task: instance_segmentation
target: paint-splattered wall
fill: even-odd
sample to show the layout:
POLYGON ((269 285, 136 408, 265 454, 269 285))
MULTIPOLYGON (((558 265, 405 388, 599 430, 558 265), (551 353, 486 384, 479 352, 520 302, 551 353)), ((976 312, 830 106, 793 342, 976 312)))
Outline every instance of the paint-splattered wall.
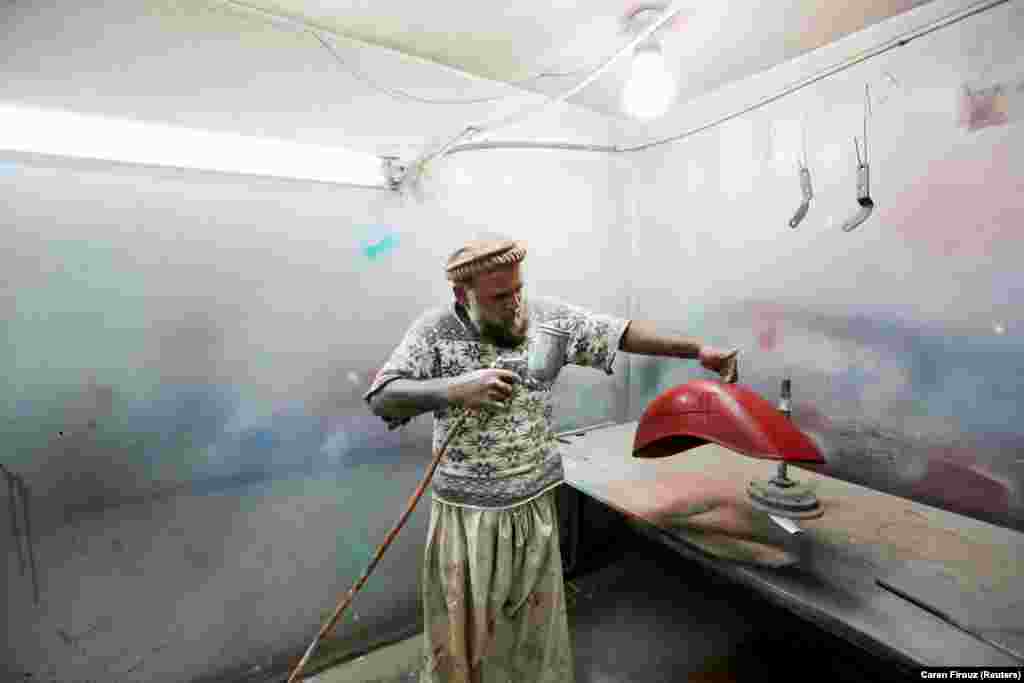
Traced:
MULTIPOLYGON (((430 415, 390 433, 360 398, 410 322, 424 310, 451 300, 442 265, 453 248, 484 230, 517 236, 532 246, 527 271, 530 290, 623 316, 627 303, 616 282, 577 282, 580 273, 607 271, 626 245, 617 229, 619 193, 606 160, 598 155, 515 153, 459 156, 449 189, 422 206, 401 204, 385 192, 81 164, 43 164, 6 158, 0 169, 0 274, 2 419, 3 515, 1 679, 51 682, 240 680, 248 671, 302 653, 341 597, 361 576, 423 477, 430 459, 430 415), (561 202, 543 202, 557 186, 561 202), (569 260, 585 264, 569 273, 563 266, 569 260)), ((169 23, 132 3, 108 3, 67 23, 62 9, 12 10, 19 31, 2 45, 3 99, 330 144, 423 139, 448 130, 475 112, 414 108, 340 80, 316 45, 218 16, 211 24, 198 6, 188 23, 169 23), (52 38, 56 21, 67 27, 59 42, 52 38)), ((410 632, 420 618, 419 579, 430 496, 425 497, 321 652, 350 653, 410 632)), ((380 79, 450 92, 481 85, 450 72, 361 52, 380 79)), ((565 106, 520 132, 607 141, 610 127, 600 117, 565 106)), ((590 403, 578 413, 592 422, 615 418, 625 379, 593 371, 584 384, 590 403)), ((555 400, 560 425, 579 425, 571 377, 555 400)))
MULTIPOLYGON (((365 191, 94 168, 0 164, 3 424, 9 544, 2 565, 6 622, 0 644, 0 675, 39 681, 196 681, 218 674, 236 679, 279 653, 299 654, 364 569, 426 470, 430 419, 389 433, 358 398, 411 318, 448 296, 439 269, 454 240, 483 229, 524 237, 539 256, 526 271, 535 290, 604 311, 647 318, 744 349, 743 379, 771 397, 785 373, 794 379, 796 419, 825 443, 833 471, 886 489, 912 485, 983 515, 1018 510, 1020 480, 1018 247, 1009 232, 1020 220, 1015 87, 985 95, 992 83, 1010 84, 1021 10, 1011 5, 816 85, 802 95, 668 148, 614 162, 599 157, 525 152, 460 155, 447 192, 425 208, 405 209, 365 191), (871 126, 872 192, 879 209, 856 233, 840 234, 837 223, 855 208, 852 137, 859 134, 863 82, 879 84, 871 126), (799 197, 792 146, 775 145, 771 122, 799 119, 806 109, 816 200, 800 230, 785 227, 799 197), (960 112, 964 81, 972 83, 977 110, 960 112), (617 275, 632 262, 632 291, 617 275)), ((442 137, 484 110, 429 111, 358 89, 300 37, 206 15, 209 6, 169 19, 126 2, 109 2, 67 22, 62 9, 11 5, 13 32, 0 46, 3 99, 329 144, 442 137)), ((386 554, 340 626, 333 645, 343 651, 403 633, 419 618, 417 586, 426 518, 422 506, 386 554)), ((569 371, 556 399, 559 427, 625 415, 623 378, 569 371)), ((628 405, 633 418, 658 391, 700 373, 690 365, 633 359, 628 405)), ((509 135, 607 142, 610 125, 567 108, 509 135)), ((468 86, 426 66, 385 64, 390 57, 361 53, 374 73, 446 93, 468 86)))
MULTIPOLYGON (((1024 73, 1018 50, 1024 11, 1011 2, 813 84, 789 96, 675 144, 646 152, 630 191, 635 255, 633 314, 718 343, 741 347, 740 380, 776 403, 783 377, 793 378, 794 419, 823 446, 830 474, 1002 525, 1024 529, 1024 374, 1020 225, 1024 222, 1024 164, 1018 151, 1024 146, 1024 98, 1019 93, 1024 73), (873 214, 854 232, 842 232, 842 223, 857 212, 857 136, 862 156, 865 110, 873 214), (798 165, 804 139, 814 194, 806 218, 794 230, 788 223, 802 200, 798 165), (999 91, 994 115, 983 101, 965 114, 965 92, 999 91)), ((634 419, 661 390, 706 374, 685 364, 636 359, 631 380, 630 411, 634 419)), ((719 105, 731 96, 729 113, 816 73, 822 64, 809 57, 718 97, 719 105)), ((705 120, 714 120, 715 100, 693 105, 705 120)))
MULTIPOLYGON (((125 676, 116 680, 181 680, 183 660, 189 676, 210 673, 311 636, 336 599, 360 577, 391 524, 398 519, 429 459, 429 414, 401 431, 388 432, 360 398, 414 316, 450 299, 443 274, 444 258, 472 226, 423 211, 391 208, 383 192, 246 185, 242 182, 158 179, 23 165, 2 184, 6 246, 0 265, 4 273, 4 469, 29 486, 30 513, 12 516, 5 564, 7 662, 44 680, 73 681, 70 671, 125 676)), ((400 613, 406 626, 418 619, 416 588, 426 506, 422 506, 356 601, 354 614, 371 615, 374 638, 400 613)), ((584 386, 565 379, 556 401, 559 423, 565 427, 616 418, 624 380, 593 372, 584 386), (577 411, 576 396, 589 395, 591 409, 577 411)), ((529 285, 602 310, 626 313, 618 288, 575 293, 544 272, 542 255, 564 252, 533 228, 518 231, 536 250, 529 285)), ((607 166, 597 157, 591 171, 575 179, 580 193, 608 182, 607 166)), ((547 209, 518 214, 524 225, 542 226, 547 209)), ((338 633, 352 639, 356 625, 346 622, 338 633)))

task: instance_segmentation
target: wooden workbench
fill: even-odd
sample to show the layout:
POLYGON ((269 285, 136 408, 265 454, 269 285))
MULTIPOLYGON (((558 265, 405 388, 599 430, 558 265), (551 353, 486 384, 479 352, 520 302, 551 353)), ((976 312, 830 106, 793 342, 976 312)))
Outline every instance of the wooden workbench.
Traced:
POLYGON ((789 477, 813 484, 825 511, 821 517, 797 522, 803 532, 790 534, 747 503, 746 485, 753 478, 770 479, 778 462, 747 457, 710 443, 661 459, 639 459, 631 456, 636 421, 601 428, 568 437, 562 451, 566 482, 573 488, 624 514, 633 528, 718 572, 755 589, 772 601, 863 648, 893 658, 908 666, 1019 666, 1024 663, 1024 534, 792 466, 789 477), (902 596, 884 587, 885 583, 910 589, 902 596), (931 602, 910 601, 923 595, 931 602))

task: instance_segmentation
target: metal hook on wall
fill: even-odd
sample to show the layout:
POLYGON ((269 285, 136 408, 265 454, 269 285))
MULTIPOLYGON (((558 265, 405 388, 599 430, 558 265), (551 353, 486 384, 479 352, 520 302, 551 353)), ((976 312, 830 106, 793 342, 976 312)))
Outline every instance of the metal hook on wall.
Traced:
POLYGON ((791 228, 795 229, 805 217, 809 209, 810 202, 813 198, 813 192, 807 156, 806 135, 806 116, 804 116, 804 120, 801 127, 802 147, 802 160, 798 160, 798 171, 800 179, 802 195, 802 202, 789 222, 791 228))
POLYGON ((856 136, 854 139, 856 155, 858 160, 857 175, 857 200, 860 208, 856 214, 845 221, 842 226, 843 232, 851 232, 864 222, 872 213, 875 205, 869 194, 869 168, 868 149, 867 120, 870 113, 870 103, 869 86, 865 84, 865 111, 863 125, 863 134, 864 156, 861 160, 859 145, 856 136))

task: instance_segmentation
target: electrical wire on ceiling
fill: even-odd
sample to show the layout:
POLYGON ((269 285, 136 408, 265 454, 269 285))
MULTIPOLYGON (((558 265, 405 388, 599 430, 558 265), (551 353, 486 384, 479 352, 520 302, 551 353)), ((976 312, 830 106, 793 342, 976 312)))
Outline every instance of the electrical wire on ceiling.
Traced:
MULTIPOLYGON (((509 125, 514 121, 525 118, 542 110, 564 102, 591 84, 607 71, 616 61, 645 41, 683 9, 687 0, 676 0, 645 27, 637 32, 628 42, 581 81, 567 91, 555 97, 544 95, 545 101, 535 107, 526 107, 494 121, 466 126, 447 142, 439 146, 432 145, 407 165, 396 165, 385 159, 385 168, 390 186, 403 191, 412 189, 414 194, 419 193, 415 186, 420 186, 430 164, 444 155, 457 144, 471 137, 509 125)), ((275 25, 302 32, 312 32, 325 47, 340 61, 339 57, 320 34, 331 33, 313 26, 307 22, 296 20, 259 9, 234 0, 221 0, 221 2, 267 18, 275 25)), ((407 93, 388 88, 384 91, 393 96, 411 98, 407 93)), ((380 88, 364 77, 364 81, 380 88)))
MULTIPOLYGON (((534 94, 535 93, 517 93, 490 97, 459 99, 433 99, 423 98, 398 89, 386 87, 376 83, 366 75, 347 64, 330 43, 319 31, 310 31, 317 39, 352 76, 371 87, 396 99, 431 105, 460 105, 492 102, 534 94)), ((514 81, 510 84, 525 83, 545 77, 562 77, 580 73, 586 69, 580 69, 576 71, 559 74, 546 72, 522 81, 514 81)))
POLYGON ((657 31, 677 15, 684 7, 686 0, 676 0, 644 28, 638 31, 624 46, 584 79, 567 91, 556 97, 550 97, 544 102, 532 108, 525 108, 488 123, 468 125, 458 134, 438 149, 429 150, 417 157, 411 164, 404 168, 403 176, 399 182, 399 191, 410 191, 414 194, 421 194, 422 179, 433 161, 446 155, 450 149, 467 138, 493 131, 558 104, 563 103, 598 79, 602 75, 620 58, 648 40, 657 31))
POLYGON ((828 77, 841 72, 855 65, 899 47, 903 47, 913 40, 1004 4, 1012 0, 983 0, 966 9, 953 12, 927 26, 909 31, 877 47, 864 51, 840 64, 823 70, 817 74, 785 88, 780 92, 744 109, 688 131, 635 146, 616 146, 569 143, 540 143, 512 141, 472 143, 454 146, 445 153, 449 155, 467 151, 504 148, 515 149, 546 149, 616 153, 637 152, 684 139, 756 110, 828 77))
MULTIPOLYGON (((334 57, 335 61, 353 77, 366 85, 395 99, 429 105, 461 105, 494 102, 520 97, 536 95, 536 93, 525 92, 475 98, 454 98, 442 99, 421 97, 400 89, 386 86, 379 83, 347 62, 337 51, 332 43, 335 38, 332 32, 317 27, 305 21, 280 15, 233 0, 220 0, 220 4, 229 5, 262 18, 270 24, 300 33, 308 33, 314 36, 321 44, 334 57)), ((565 78, 585 72, 594 67, 583 67, 572 71, 561 72, 546 70, 520 80, 503 81, 509 85, 518 86, 547 78, 565 78)))
MULTIPOLYGON (((628 146, 520 141, 480 142, 473 143, 463 142, 466 138, 486 132, 491 132, 515 119, 567 100, 602 75, 614 61, 651 35, 682 9, 681 2, 675 3, 645 30, 591 72, 589 76, 564 94, 549 98, 533 111, 522 110, 490 124, 470 125, 437 149, 425 153, 408 165, 399 167, 401 174, 422 173, 428 163, 441 156, 449 156, 456 153, 492 149, 535 149, 615 153, 638 152, 684 139, 754 111, 805 88, 817 82, 931 33, 1007 3, 1012 0, 982 0, 964 9, 955 11, 923 27, 911 30, 876 47, 864 51, 836 65, 785 88, 780 92, 743 109, 693 129, 638 145, 628 146)), ((234 0, 219 0, 223 3, 263 16, 276 25, 283 23, 292 29, 313 33, 325 47, 331 48, 321 35, 332 33, 303 21, 281 16, 234 0)), ((418 97, 397 89, 380 86, 364 75, 361 80, 388 95, 427 104, 467 104, 502 100, 516 95, 460 100, 432 100, 418 97)), ((337 60, 351 73, 360 75, 331 50, 337 60)), ((519 82, 527 82, 553 74, 544 72, 519 82)), ((586 68, 557 75, 566 76, 582 73, 586 68)), ((393 189, 401 185, 401 177, 396 177, 393 189)))

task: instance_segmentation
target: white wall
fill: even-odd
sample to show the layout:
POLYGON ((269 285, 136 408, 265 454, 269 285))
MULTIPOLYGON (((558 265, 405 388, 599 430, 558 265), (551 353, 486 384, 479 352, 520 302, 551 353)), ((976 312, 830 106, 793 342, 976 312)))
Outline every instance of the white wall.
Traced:
MULTIPOLYGON (((387 193, 304 183, 5 159, 0 171, 4 336, 0 352, 4 390, 3 463, 31 488, 34 566, 22 566, 12 538, 2 562, 6 622, 0 644, 0 677, 51 681, 240 679, 244 670, 303 652, 342 594, 359 578, 421 479, 429 460, 430 416, 399 432, 387 432, 359 398, 414 316, 450 299, 442 268, 448 253, 481 231, 509 234, 529 242, 528 275, 533 291, 624 316, 627 301, 618 281, 595 276, 611 271, 624 243, 619 231, 619 184, 607 158, 597 155, 520 151, 459 154, 448 170, 459 183, 426 205, 404 204, 387 193)), ((276 32, 207 3, 105 2, 82 6, 6 4, 0 22, 0 101, 349 147, 377 153, 408 153, 429 140, 451 137, 465 125, 538 100, 520 96, 496 106, 435 107, 394 101, 349 78, 314 38, 276 32)), ((418 581, 430 496, 421 503, 323 650, 352 651, 405 631, 419 618, 418 581)), ((385 51, 349 49, 345 54, 380 82, 428 97, 470 97, 517 92, 385 51)), ((625 379, 584 370, 569 373, 556 400, 557 422, 566 428, 620 417, 625 379)), ((602 117, 563 105, 507 134, 605 143, 612 132, 602 117)))
MULTIPOLYGON (((464 179, 427 206, 404 206, 386 194, 305 184, 81 166, 5 163, 0 169, 4 334, 5 464, 32 488, 35 569, 22 570, 13 542, 0 566, 7 604, 0 672, 43 680, 179 681, 232 676, 301 651, 365 567, 426 469, 430 423, 426 417, 399 433, 386 433, 358 399, 412 316, 449 296, 440 272, 443 259, 464 237, 482 230, 516 235, 532 245, 528 274, 533 290, 744 348, 741 380, 773 398, 785 370, 793 375, 798 419, 823 442, 835 474, 913 493, 953 492, 943 503, 1013 523, 1019 507, 1019 392, 1019 247, 1010 230, 1020 224, 1019 122, 967 134, 955 126, 956 88, 994 60, 990 82, 1020 74, 1014 38, 1023 28, 1016 2, 910 44, 721 127, 647 153, 617 157, 541 151, 467 153, 452 157, 451 176, 464 179), (869 131, 875 216, 849 236, 828 224, 855 209, 853 135, 859 135, 863 83, 879 86, 869 131), (799 231, 785 226, 800 197, 788 150, 769 145, 770 123, 806 113, 816 201, 799 231), (364 247, 391 237, 397 245, 371 258, 364 247), (902 87, 884 91, 887 69, 902 87), (996 508, 977 508, 976 491, 996 508)), ((405 152, 537 99, 523 96, 496 106, 435 107, 396 102, 350 79, 312 37, 281 33, 206 3, 117 1, 68 8, 7 4, 2 19, 0 100, 387 152, 405 152)), ((502 133, 501 138, 630 143, 686 130, 748 105, 822 67, 957 5, 939 1, 701 100, 655 126, 626 129, 569 106, 502 133)), ((416 590, 426 517, 422 502, 324 649, 366 646, 403 630, 420 615, 416 590)), ((345 52, 379 81, 434 97, 476 97, 514 91, 382 51, 345 52)), ((558 422, 583 424, 625 416, 626 377, 571 371, 558 396, 558 422)), ((632 359, 628 417, 666 387, 702 374, 693 364, 632 359)))
MULTIPOLYGON (((1021 160, 1024 66, 1019 48, 1024 16, 1020 3, 1008 3, 868 60, 743 115, 679 141, 630 156, 636 165, 627 199, 633 245, 633 314, 724 345, 741 346, 740 379, 776 402, 782 377, 792 376, 797 420, 822 442, 833 474, 1004 524, 1022 526, 1021 428, 1020 339, 1021 242, 1016 235, 1024 215, 1021 160), (958 124, 960 87, 965 83, 977 88, 1004 83, 1012 119, 1004 125, 969 131, 958 124), (872 215, 856 232, 842 233, 840 223, 857 211, 854 136, 862 137, 866 83, 872 99, 868 130, 872 215), (806 219, 795 231, 787 225, 801 199, 796 163, 800 135, 788 140, 785 131, 805 117, 814 199, 806 219)), ((695 102, 654 130, 625 132, 626 144, 695 129, 748 107, 967 3, 937 1, 695 102)), ((636 416, 660 391, 704 373, 688 365, 642 359, 632 363, 630 414, 636 416)))

